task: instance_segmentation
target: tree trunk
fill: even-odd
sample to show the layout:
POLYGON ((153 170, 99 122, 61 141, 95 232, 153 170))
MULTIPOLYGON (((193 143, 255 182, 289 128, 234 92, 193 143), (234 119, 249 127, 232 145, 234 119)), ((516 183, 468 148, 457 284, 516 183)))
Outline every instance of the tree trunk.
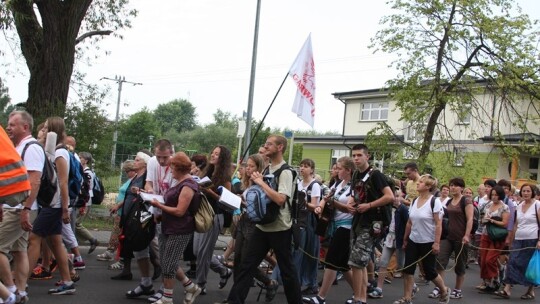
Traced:
POLYGON ((58 0, 34 1, 37 5, 42 22, 42 27, 38 22, 31 1, 15 0, 12 6, 16 26, 21 42, 21 48, 30 72, 30 76, 28 88, 28 98, 26 107, 37 123, 43 122, 47 117, 54 116, 64 117, 69 89, 69 85, 73 70, 76 40, 82 21, 92 0, 80 0, 62 1, 58 0))

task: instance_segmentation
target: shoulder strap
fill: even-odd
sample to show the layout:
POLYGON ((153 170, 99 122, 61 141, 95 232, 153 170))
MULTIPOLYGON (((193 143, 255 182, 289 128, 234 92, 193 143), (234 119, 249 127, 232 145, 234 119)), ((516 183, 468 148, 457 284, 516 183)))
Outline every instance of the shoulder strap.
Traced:
POLYGON ((436 198, 433 194, 430 202, 430 203, 432 211, 433 214, 434 211, 434 207, 436 199, 436 198))
POLYGON ((36 140, 32 141, 31 141, 27 143, 23 149, 21 156, 21 158, 24 162, 24 156, 28 147, 33 144, 38 144, 41 148, 41 146, 38 141, 34 141, 36 140))

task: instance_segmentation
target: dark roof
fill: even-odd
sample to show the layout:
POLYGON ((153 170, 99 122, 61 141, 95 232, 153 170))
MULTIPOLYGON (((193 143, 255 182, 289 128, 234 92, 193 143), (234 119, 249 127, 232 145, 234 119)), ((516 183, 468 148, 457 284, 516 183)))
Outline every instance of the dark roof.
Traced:
MULTIPOLYGON (((340 144, 346 146, 353 145, 365 142, 367 136, 363 135, 359 136, 340 136, 333 135, 331 136, 299 136, 294 138, 295 143, 301 143, 305 144, 309 143, 324 144, 340 144)), ((404 138, 401 134, 397 136, 395 136, 394 140, 389 143, 403 142, 404 138)))
MULTIPOLYGON (((540 135, 528 132, 528 133, 507 134, 502 136, 502 139, 507 142, 522 142, 533 143, 540 142, 540 135)), ((485 143, 492 143, 497 142, 497 141, 496 137, 492 136, 487 136, 480 138, 485 143)))

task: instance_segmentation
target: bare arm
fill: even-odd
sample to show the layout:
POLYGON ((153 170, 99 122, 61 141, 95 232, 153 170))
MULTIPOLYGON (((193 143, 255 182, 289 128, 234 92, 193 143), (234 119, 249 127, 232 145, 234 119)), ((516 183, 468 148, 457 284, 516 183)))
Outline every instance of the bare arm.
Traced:
POLYGON ((69 208, 69 202, 68 179, 69 172, 68 171, 68 165, 66 160, 61 157, 57 157, 55 163, 57 168, 58 182, 60 186, 60 194, 61 202, 63 213, 63 223, 69 223, 70 220, 68 208, 69 208))

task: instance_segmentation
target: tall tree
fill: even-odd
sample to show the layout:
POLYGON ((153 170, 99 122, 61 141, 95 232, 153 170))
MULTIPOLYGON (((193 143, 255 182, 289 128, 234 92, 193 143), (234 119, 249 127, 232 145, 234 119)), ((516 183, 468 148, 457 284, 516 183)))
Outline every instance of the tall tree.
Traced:
POLYGON ((196 117, 195 108, 189 101, 182 99, 176 99, 167 103, 161 104, 154 110, 154 115, 156 120, 160 127, 162 135, 168 132, 173 132, 180 133, 194 129, 196 125, 196 117))
POLYGON ((0 78, 0 125, 4 126, 4 128, 7 124, 8 118, 9 113, 11 109, 10 102, 11 101, 10 97, 8 93, 8 89, 4 86, 2 81, 0 78))
POLYGON ((135 154, 142 149, 150 149, 153 144, 153 141, 161 136, 159 125, 158 125, 152 112, 146 108, 143 108, 142 110, 119 122, 118 129, 118 140, 117 153, 122 154, 131 155, 135 154))
POLYGON ((28 88, 27 110, 39 121, 48 116, 54 115, 63 117, 66 107, 70 82, 77 50, 84 49, 78 44, 88 39, 95 41, 104 35, 108 35, 119 29, 130 27, 130 18, 136 16, 137 11, 127 8, 128 0, 109 1, 103 0, 11 0, 5 4, 12 16, 2 15, 2 28, 10 28, 14 26, 19 36, 21 51, 24 57, 30 73, 28 88))
POLYGON ((68 103, 65 120, 67 134, 75 137, 77 142, 77 152, 83 151, 92 153, 96 165, 101 171, 110 168, 111 146, 113 130, 113 124, 109 121, 105 112, 98 104, 89 100, 78 103, 68 103))
POLYGON ((471 115, 481 123, 483 128, 494 127, 491 134, 502 141, 500 126, 508 123, 525 133, 537 129, 540 106, 538 100, 540 96, 538 84, 540 67, 537 49, 538 32, 533 32, 533 25, 528 16, 511 0, 391 0, 392 8, 399 12, 385 17, 380 21, 386 27, 376 33, 371 45, 377 50, 400 55, 392 65, 398 69, 399 75, 387 83, 390 90, 390 98, 397 100, 397 108, 401 111, 403 120, 417 124, 419 163, 424 164, 432 148, 433 138, 451 139, 451 133, 443 118, 446 110, 457 111, 459 117, 471 115), (477 98, 485 92, 492 95, 498 102, 497 108, 487 109, 485 101, 477 98), (535 127, 531 128, 533 119, 535 127), (492 109, 496 116, 491 115, 492 109))

